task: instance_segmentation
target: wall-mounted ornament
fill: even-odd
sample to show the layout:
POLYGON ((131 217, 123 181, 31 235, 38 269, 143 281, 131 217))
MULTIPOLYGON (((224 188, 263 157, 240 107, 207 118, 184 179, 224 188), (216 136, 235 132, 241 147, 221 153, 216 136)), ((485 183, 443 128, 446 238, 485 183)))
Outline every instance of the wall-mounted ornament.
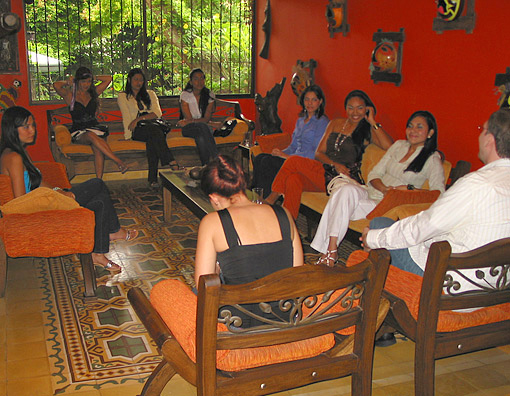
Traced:
POLYGON ((335 33, 342 32, 345 37, 350 29, 350 27, 347 22, 347 0, 329 0, 329 3, 326 7, 326 16, 328 23, 328 29, 330 33, 330 37, 333 38, 335 33))
POLYGON ((447 30, 464 30, 468 33, 472 33, 474 29, 476 20, 475 7, 475 0, 435 0, 436 3, 437 15, 433 22, 433 30, 440 34, 447 30))
POLYGON ((496 91, 500 93, 500 96, 498 100, 498 106, 501 108, 510 108, 510 67, 507 66, 506 73, 496 74, 495 83, 496 91))
POLYGON ((259 56, 265 59, 268 59, 269 52, 269 48, 271 32, 271 9, 270 0, 267 0, 265 11, 264 10, 265 15, 265 19, 262 26, 262 29, 265 34, 265 38, 263 46, 259 54, 259 56))
POLYGON ((299 103, 299 98, 304 89, 310 85, 314 84, 314 71, 317 66, 317 62, 313 59, 308 60, 310 61, 305 61, 297 60, 296 65, 293 66, 292 70, 294 74, 293 75, 291 81, 291 87, 294 93, 298 98, 299 103))
POLYGON ((402 59, 403 43, 405 39, 404 30, 402 27, 399 32, 384 32, 384 34, 380 28, 373 36, 373 41, 377 42, 372 54, 371 62, 369 68, 371 75, 371 79, 376 83, 382 81, 394 83, 398 87, 402 80, 401 68, 402 66, 402 59))

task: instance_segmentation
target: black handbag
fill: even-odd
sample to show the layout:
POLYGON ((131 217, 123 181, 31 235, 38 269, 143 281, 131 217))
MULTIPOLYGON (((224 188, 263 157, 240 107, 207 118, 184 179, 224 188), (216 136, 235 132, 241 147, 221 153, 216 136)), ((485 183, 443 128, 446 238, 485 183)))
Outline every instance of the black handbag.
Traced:
MULTIPOLYGON (((360 165, 362 164, 358 162, 354 164, 350 167, 348 167, 350 173, 350 177, 362 185, 366 184, 362 177, 360 165)), ((327 192, 327 187, 333 178, 339 175, 335 167, 329 164, 323 164, 325 181, 326 190, 327 192)))
POLYGON ((237 119, 230 119, 225 121, 221 127, 213 132, 213 136, 216 137, 226 137, 230 135, 235 127, 237 123, 237 119))
POLYGON ((168 121, 160 118, 156 118, 154 119, 150 119, 138 121, 137 126, 137 127, 154 126, 160 128, 161 130, 165 135, 170 132, 172 128, 172 124, 168 121))

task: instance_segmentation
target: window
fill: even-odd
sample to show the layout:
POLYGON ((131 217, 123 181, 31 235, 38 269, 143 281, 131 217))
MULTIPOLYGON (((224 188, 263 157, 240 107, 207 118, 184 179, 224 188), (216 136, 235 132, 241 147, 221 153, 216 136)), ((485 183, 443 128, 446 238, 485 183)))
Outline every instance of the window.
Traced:
POLYGON ((218 94, 239 96, 253 93, 253 26, 254 0, 37 0, 32 4, 25 4, 25 11, 31 96, 33 102, 60 99, 52 87, 54 81, 70 78, 79 66, 87 66, 97 75, 113 75, 113 83, 102 96, 115 98, 118 92, 123 90, 127 73, 133 67, 142 67, 146 72, 150 87, 160 96, 179 95, 188 80, 189 72, 195 67, 201 67, 206 74, 208 87, 218 94))

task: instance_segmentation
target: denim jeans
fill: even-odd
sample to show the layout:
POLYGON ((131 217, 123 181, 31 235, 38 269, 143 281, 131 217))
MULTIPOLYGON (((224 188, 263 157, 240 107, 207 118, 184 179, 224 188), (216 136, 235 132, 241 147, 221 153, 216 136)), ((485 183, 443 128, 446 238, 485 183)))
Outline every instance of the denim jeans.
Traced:
MULTIPOLYGON (((424 272, 412 258, 409 253, 408 247, 401 249, 396 249, 392 250, 388 249, 390 253, 391 257, 391 265, 392 265, 401 269, 408 272, 423 276, 424 272)), ((395 221, 389 218, 383 217, 378 217, 373 219, 370 223, 370 229, 379 229, 386 228, 392 225, 395 221)))
POLYGON ((205 165, 210 162, 210 160, 218 156, 218 152, 213 134, 211 130, 207 124, 200 122, 193 122, 186 125, 182 128, 182 135, 185 137, 189 137, 194 138, 200 159, 202 165, 205 165))

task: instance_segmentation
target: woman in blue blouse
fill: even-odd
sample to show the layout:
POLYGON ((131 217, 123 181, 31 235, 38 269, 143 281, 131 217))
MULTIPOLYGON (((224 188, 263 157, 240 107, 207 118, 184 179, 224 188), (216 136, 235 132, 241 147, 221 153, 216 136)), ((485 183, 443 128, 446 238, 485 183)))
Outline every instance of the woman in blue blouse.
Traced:
POLYGON ((300 97, 299 102, 303 109, 302 116, 298 118, 292 137, 292 142, 285 150, 273 149, 271 154, 263 153, 254 158, 254 177, 252 187, 260 187, 264 189, 264 198, 270 194, 273 180, 287 158, 294 155, 314 159, 315 152, 329 122, 329 120, 324 112, 326 102, 322 89, 316 85, 311 85, 304 90, 300 97))

